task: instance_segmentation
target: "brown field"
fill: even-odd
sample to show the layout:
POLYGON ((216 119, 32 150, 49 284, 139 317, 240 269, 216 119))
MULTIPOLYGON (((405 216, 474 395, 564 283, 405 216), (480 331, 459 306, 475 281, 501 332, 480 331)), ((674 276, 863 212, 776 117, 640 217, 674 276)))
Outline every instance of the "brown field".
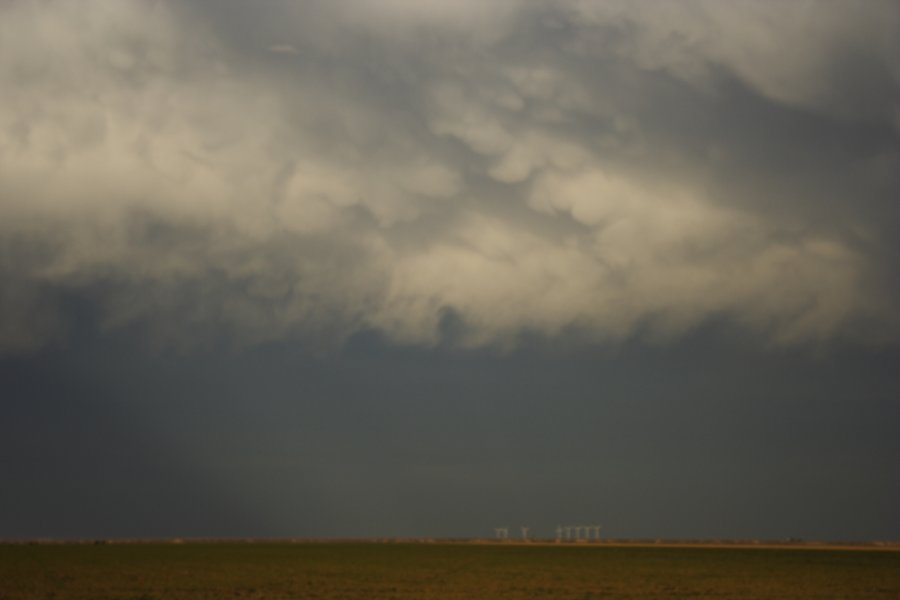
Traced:
POLYGON ((207 541, 184 543, 0 543, 0 600, 71 599, 302 598, 364 598, 377 599, 550 598, 575 599, 624 598, 900 598, 900 552, 897 545, 736 544, 731 542, 693 543, 684 542, 579 544, 463 542, 276 542, 207 541))

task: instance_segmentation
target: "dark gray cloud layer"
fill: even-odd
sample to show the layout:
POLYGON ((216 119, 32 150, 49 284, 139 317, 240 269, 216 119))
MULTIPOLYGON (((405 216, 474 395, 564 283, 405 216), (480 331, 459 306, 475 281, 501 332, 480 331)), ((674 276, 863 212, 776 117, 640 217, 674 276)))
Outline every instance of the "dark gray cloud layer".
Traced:
POLYGON ((129 339, 82 338, 78 355, 50 352, 39 361, 18 359, 0 363, 4 418, 0 420, 0 470, 8 493, 0 497, 0 536, 491 536, 495 526, 531 525, 534 535, 551 536, 558 523, 600 522, 611 537, 733 537, 831 539, 898 539, 896 507, 900 492, 895 466, 900 455, 897 352, 841 352, 815 361, 802 351, 761 352, 757 345, 723 342, 722 333, 707 329, 677 343, 675 352, 630 342, 617 350, 548 351, 542 342, 523 342, 513 354, 396 348, 373 332, 355 336, 340 355, 315 358, 291 346, 262 346, 240 353, 207 353, 192 360, 144 353, 129 339))
POLYGON ((3 273, 1 344, 8 352, 28 351, 66 334, 54 296, 61 291, 94 294, 109 329, 156 316, 158 342, 179 345, 203 343, 209 331, 225 329, 236 344, 312 337, 330 346, 356 331, 375 328, 399 343, 434 344, 448 309, 466 324, 458 344, 507 346, 523 331, 552 335, 576 327, 595 340, 620 340, 640 329, 653 337, 672 338, 721 313, 777 342, 896 338, 896 198, 900 189, 898 6, 871 2, 861 11, 833 2, 778 4, 567 2, 272 2, 13 2, 4 4, 1 79, 8 93, 0 111, 3 273))

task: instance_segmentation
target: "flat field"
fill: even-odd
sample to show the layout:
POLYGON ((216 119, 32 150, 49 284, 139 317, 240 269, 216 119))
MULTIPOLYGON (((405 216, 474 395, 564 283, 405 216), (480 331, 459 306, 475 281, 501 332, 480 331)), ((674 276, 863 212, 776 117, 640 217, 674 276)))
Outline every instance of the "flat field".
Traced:
POLYGON ((182 544, 152 543, 80 544, 0 544, 0 600, 65 599, 221 599, 225 598, 394 599, 548 598, 561 599, 712 597, 719 598, 900 598, 900 551, 788 548, 587 546, 523 544, 411 543, 355 543, 194 542, 182 544))

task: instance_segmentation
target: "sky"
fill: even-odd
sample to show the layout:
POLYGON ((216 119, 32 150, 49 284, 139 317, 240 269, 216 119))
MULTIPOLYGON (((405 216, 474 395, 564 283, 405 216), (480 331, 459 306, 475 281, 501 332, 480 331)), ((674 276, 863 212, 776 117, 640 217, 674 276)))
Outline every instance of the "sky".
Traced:
POLYGON ((900 3, 874 0, 852 7, 840 1, 594 0, 309 0, 13 0, 0 3, 0 523, 0 538, 167 537, 492 537, 496 527, 530 526, 532 536, 551 537, 558 525, 602 525, 603 536, 622 538, 900 539, 900 33, 900 3))

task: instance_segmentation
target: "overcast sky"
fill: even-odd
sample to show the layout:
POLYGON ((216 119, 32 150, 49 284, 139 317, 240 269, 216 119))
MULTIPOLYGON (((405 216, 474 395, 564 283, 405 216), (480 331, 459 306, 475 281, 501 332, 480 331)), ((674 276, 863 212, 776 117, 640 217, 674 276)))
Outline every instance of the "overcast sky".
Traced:
POLYGON ((295 536, 490 536, 496 526, 530 525, 536 535, 550 536, 557 525, 598 523, 613 537, 900 538, 900 104, 900 3, 872 0, 853 6, 841 1, 325 0, 12 0, 0 4, 0 474, 0 537, 236 535, 295 536))

